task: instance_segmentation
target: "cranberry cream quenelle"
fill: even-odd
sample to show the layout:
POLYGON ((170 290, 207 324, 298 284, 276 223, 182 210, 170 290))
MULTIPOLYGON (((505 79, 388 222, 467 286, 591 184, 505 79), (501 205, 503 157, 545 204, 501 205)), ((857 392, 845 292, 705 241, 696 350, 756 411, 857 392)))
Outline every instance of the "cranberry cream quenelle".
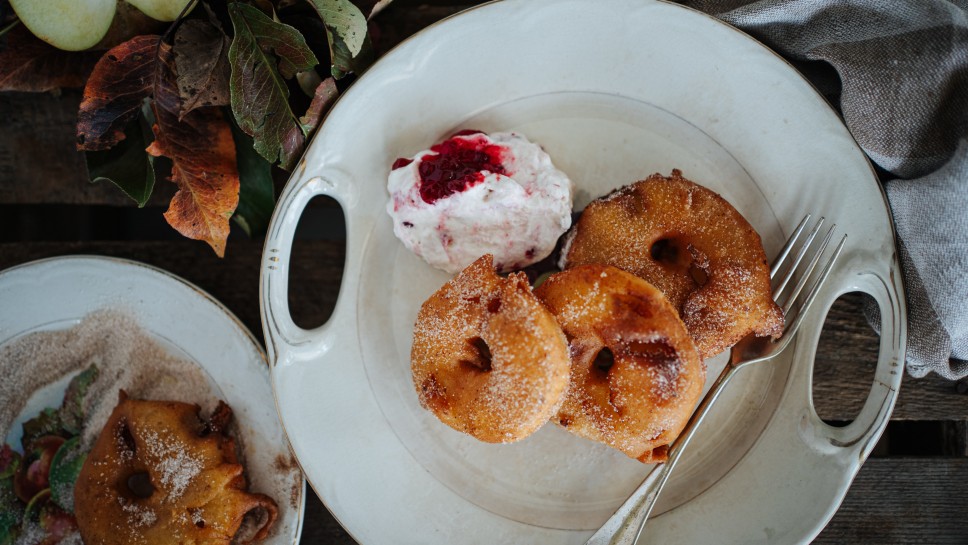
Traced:
POLYGON ((450 273, 458 272, 484 254, 492 254, 498 272, 507 272, 525 267, 546 258, 554 249, 558 238, 570 227, 573 195, 572 183, 566 175, 555 167, 542 148, 514 132, 486 134, 478 131, 464 130, 408 159, 403 158, 395 160, 388 181, 389 201, 387 210, 393 221, 394 233, 408 248, 432 266, 450 273))

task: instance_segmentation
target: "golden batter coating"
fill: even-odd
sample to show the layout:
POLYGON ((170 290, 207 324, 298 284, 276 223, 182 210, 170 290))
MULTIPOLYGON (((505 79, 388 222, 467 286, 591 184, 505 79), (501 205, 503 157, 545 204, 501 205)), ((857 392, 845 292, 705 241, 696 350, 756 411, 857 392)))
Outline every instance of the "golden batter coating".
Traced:
POLYGON ((646 463, 664 461, 667 457, 668 446, 678 435, 688 420, 702 392, 705 370, 693 341, 673 307, 660 291, 642 279, 612 266, 595 264, 578 266, 551 276, 534 291, 555 316, 568 339, 572 362, 571 382, 563 404, 557 414, 556 422, 576 435, 604 443, 646 463))
POLYGON ((86 544, 111 545, 163 544, 220 545, 246 543, 266 537, 277 515, 276 503, 265 495, 246 492, 246 481, 236 455, 234 441, 223 432, 231 417, 231 410, 222 402, 208 424, 199 419, 197 405, 168 401, 129 400, 122 390, 119 401, 85 461, 74 488, 75 513, 82 538, 86 544))
POLYGON ((502 279, 495 273, 492 255, 485 255, 467 267, 430 297, 422 306, 417 317, 411 354, 412 375, 421 405, 432 412, 446 425, 486 442, 507 444, 527 437, 552 417, 561 402, 568 383, 570 362, 566 340, 554 318, 534 296, 526 276, 519 272, 502 279))
POLYGON ((696 343, 703 358, 711 357, 728 348, 750 333, 760 336, 777 336, 783 329, 783 312, 772 300, 769 270, 760 237, 741 214, 718 194, 684 178, 679 170, 673 170, 670 178, 658 174, 620 189, 589 204, 570 233, 562 258, 563 269, 596 262, 613 265, 643 278, 661 290, 677 310, 696 343))

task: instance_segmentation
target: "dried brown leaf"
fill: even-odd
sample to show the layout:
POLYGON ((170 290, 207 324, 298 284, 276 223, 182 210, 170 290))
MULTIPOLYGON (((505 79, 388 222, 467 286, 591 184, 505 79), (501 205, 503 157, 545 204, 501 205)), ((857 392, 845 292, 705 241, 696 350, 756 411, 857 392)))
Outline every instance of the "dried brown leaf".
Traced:
POLYGON ((317 87, 310 105, 305 115, 300 118, 300 122, 307 134, 312 134, 319 124, 323 116, 329 109, 335 101, 338 95, 338 91, 334 77, 330 77, 320 83, 317 87))
POLYGON ((196 108, 179 119, 179 113, 182 109, 182 99, 177 88, 173 53, 170 46, 164 43, 160 45, 158 72, 154 88, 155 140, 147 151, 154 156, 166 156, 173 161, 172 179, 179 187, 165 216, 169 224, 186 237, 207 242, 220 257, 224 256, 226 241, 229 231, 229 221, 238 204, 240 183, 236 159, 236 150, 229 122, 218 107, 196 108))
POLYGON ((108 149, 124 138, 124 127, 136 116, 142 105, 143 100, 151 94, 159 36, 151 35, 135 37, 107 51, 97 63, 87 82, 78 115, 77 138, 77 149, 84 151, 95 151, 108 149))
POLYGON ((229 79, 231 72, 228 60, 228 50, 231 42, 222 30, 203 20, 191 19, 183 22, 176 32, 174 39, 174 49, 178 90, 182 100, 181 117, 199 107, 228 105, 230 101, 229 79))

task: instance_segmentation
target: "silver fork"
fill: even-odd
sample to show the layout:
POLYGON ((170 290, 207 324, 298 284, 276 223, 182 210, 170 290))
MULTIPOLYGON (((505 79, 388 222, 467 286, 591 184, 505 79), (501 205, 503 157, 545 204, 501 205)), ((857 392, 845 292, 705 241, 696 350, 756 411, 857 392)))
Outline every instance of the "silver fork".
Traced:
POLYGON ((769 360, 787 347, 797 331, 808 308, 816 297, 847 240, 845 234, 829 256, 824 267, 817 275, 813 274, 833 236, 835 225, 830 228, 818 245, 813 244, 825 219, 820 218, 803 241, 800 240, 811 217, 808 213, 797 227, 771 266, 774 299, 784 312, 785 326, 777 340, 749 335, 732 348, 729 361, 699 405, 677 439, 671 444, 666 462, 657 466, 626 501, 586 543, 586 545, 633 545, 638 539, 665 483, 696 430, 726 386, 739 370, 752 364, 769 360), (797 300, 811 278, 815 278, 812 285, 800 304, 796 305, 797 300), (790 283, 796 276, 800 272, 797 282, 791 287, 790 283))

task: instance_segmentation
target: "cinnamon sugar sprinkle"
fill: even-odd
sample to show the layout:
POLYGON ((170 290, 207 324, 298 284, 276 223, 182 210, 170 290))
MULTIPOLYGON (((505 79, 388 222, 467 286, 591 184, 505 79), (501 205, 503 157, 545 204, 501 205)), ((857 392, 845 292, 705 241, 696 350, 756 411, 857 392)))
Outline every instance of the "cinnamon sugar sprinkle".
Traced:
POLYGON ((95 364, 99 371, 98 378, 91 385, 85 400, 84 410, 88 416, 81 433, 81 446, 85 451, 90 449, 117 403, 119 390, 123 388, 131 397, 147 399, 162 399, 200 404, 203 414, 210 414, 215 407, 217 395, 209 380, 197 365, 173 355, 138 326, 134 317, 120 310, 101 310, 90 314, 70 329, 30 333, 0 347, 0 401, 0 429, 9 430, 12 423, 23 410, 33 393, 46 385, 95 364))

